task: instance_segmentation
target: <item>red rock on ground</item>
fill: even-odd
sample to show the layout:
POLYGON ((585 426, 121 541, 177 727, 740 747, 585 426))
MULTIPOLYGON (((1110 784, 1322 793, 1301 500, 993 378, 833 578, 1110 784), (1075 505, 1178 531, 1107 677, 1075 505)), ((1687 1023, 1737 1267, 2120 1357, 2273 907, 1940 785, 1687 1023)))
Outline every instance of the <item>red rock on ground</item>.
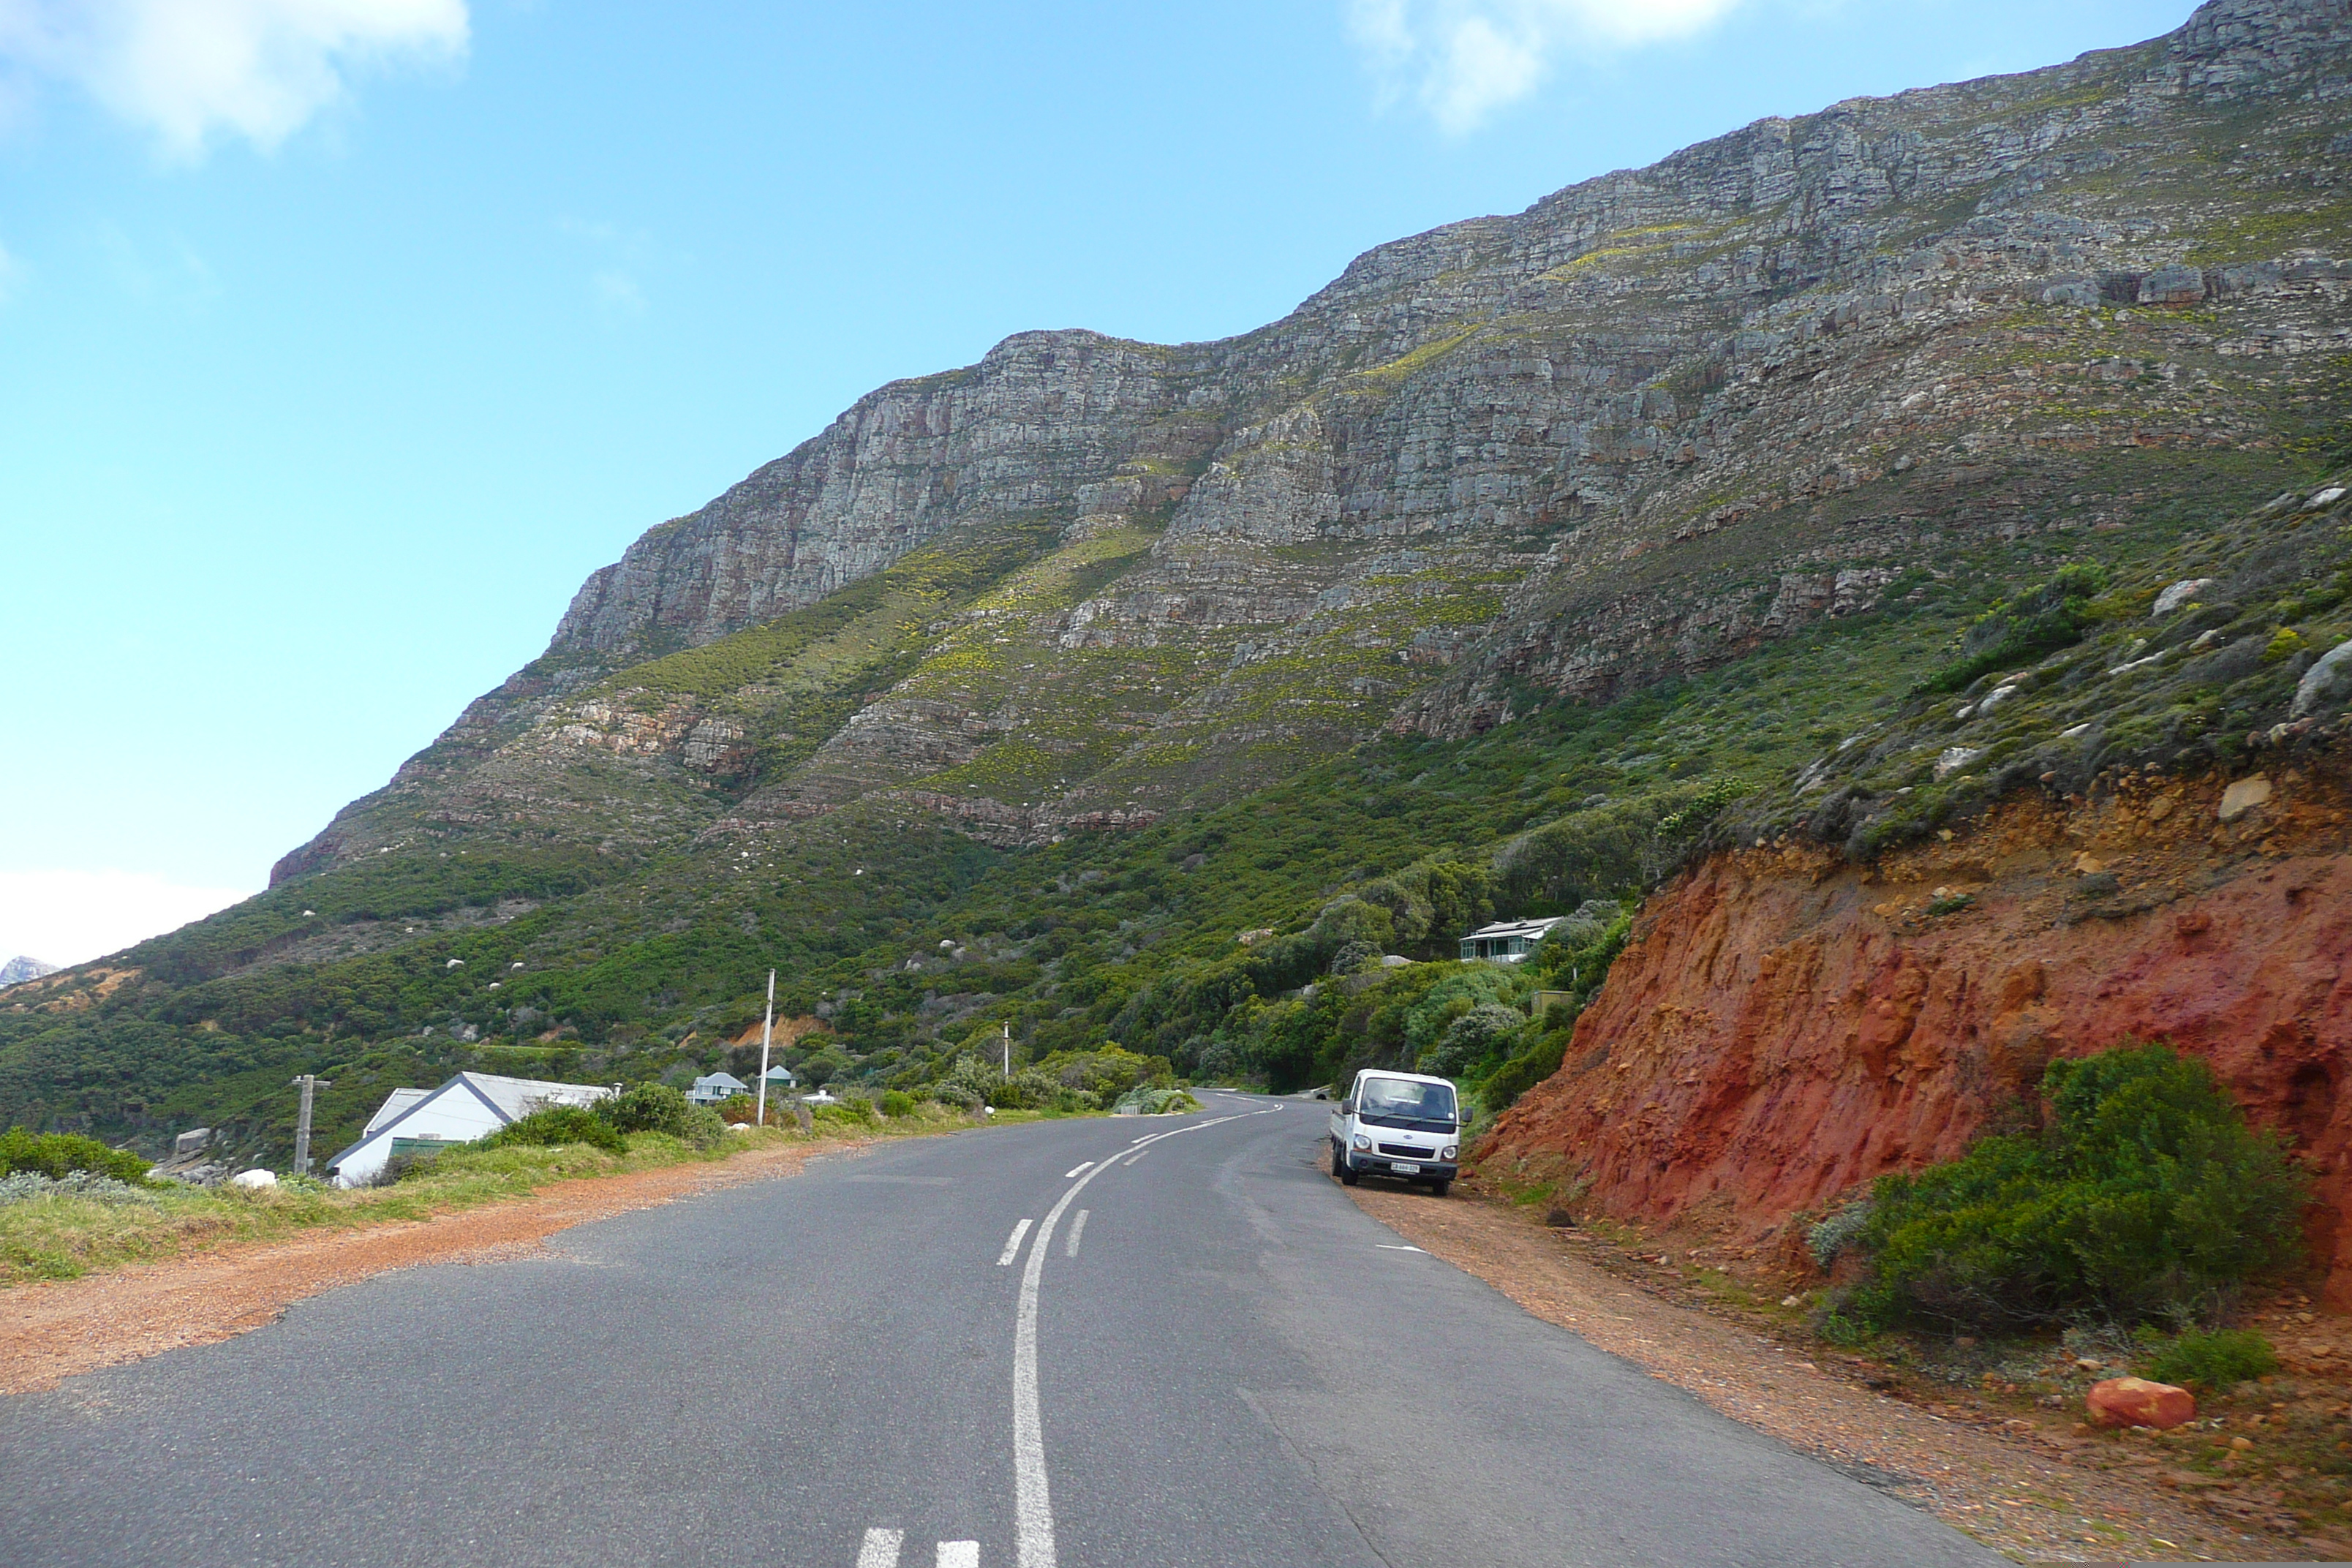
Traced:
POLYGON ((2130 1376, 2095 1382, 2088 1392, 2086 1402, 2090 1419, 2095 1425, 2112 1427, 2133 1426, 2172 1428, 2195 1418, 2196 1402, 2186 1389, 2130 1376))

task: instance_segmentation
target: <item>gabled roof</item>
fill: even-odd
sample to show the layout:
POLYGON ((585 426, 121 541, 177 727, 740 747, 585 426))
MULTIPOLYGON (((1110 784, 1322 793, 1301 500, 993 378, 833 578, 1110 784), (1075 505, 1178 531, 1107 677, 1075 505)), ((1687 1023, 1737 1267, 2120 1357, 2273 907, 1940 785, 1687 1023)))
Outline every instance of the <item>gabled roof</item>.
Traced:
POLYGON ((612 1090, 605 1087, 517 1079, 467 1071, 458 1074, 452 1083, 462 1082, 509 1122, 547 1104, 585 1105, 611 1095, 612 1090))
POLYGON ((750 1087, 726 1071, 719 1071, 696 1079, 694 1085, 696 1089, 710 1088, 726 1089, 738 1091, 746 1089, 750 1087))
POLYGON ((403 1115, 413 1107, 432 1094, 433 1090, 421 1088, 401 1088, 394 1089, 364 1127, 362 1137, 374 1133, 403 1115))

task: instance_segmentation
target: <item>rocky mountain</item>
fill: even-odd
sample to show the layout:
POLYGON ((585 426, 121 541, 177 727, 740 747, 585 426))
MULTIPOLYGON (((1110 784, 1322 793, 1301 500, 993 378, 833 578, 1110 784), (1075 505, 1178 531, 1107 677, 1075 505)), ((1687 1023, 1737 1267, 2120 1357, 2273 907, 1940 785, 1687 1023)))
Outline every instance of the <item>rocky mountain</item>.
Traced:
POLYGON ((1588 701, 1715 665, 1811 622, 1865 610, 1906 565, 1940 550, 2128 526, 2141 503, 2189 483, 2224 505, 2263 500, 2339 384, 2346 226, 2345 8, 2314 0, 2218 0, 2170 37, 2054 67, 1762 121, 1645 168, 1583 182, 1514 216, 1472 219, 1373 250, 1283 321, 1231 341, 1162 348, 1075 331, 1016 335, 972 367, 886 386, 700 510, 655 528, 583 586, 543 657, 479 702, 396 779, 278 868, 281 879, 435 833, 729 838, 882 792, 1006 844, 1222 798, 1385 728, 1459 737, 1559 698, 1588 701), (827 624, 778 638, 778 615, 828 604, 851 584, 879 591, 827 624), (928 557, 960 569, 929 591, 877 576, 928 557), (606 805, 622 787, 639 796, 624 827, 606 805))
POLYGON ((0 988, 56 973, 58 967, 25 955, 18 955, 0 964, 0 988))
MULTIPOLYGON (((2339 0, 2211 0, 2175 34, 2038 71, 1832 105, 1370 251, 1284 320, 1234 339, 1167 347, 1073 331, 1016 335, 969 368, 887 385, 698 511, 655 527, 582 587, 546 651, 275 868, 269 893, 116 960, 39 980, 0 1005, 0 1114, 140 1138, 197 1121, 255 1150, 284 1140, 291 1072, 332 1077, 322 1139, 400 1081, 454 1068, 638 1079, 729 1065, 768 966, 783 971, 803 1077, 917 1087, 946 1071, 964 1037, 1007 1025, 1026 1058, 1112 1041, 1284 1088, 1420 1047, 1347 965, 1366 953, 1441 959, 1465 921, 1673 893, 1739 844, 1855 867, 1969 837, 2021 799, 2104 798, 2126 768, 2213 779, 2336 745, 2352 677, 2330 651, 2352 634, 2341 471, 2352 459, 2352 15, 2339 0)), ((1640 963, 1706 972, 1669 939, 1643 939, 1640 963)), ((2208 837, 2217 878, 2261 849, 2208 837)), ((1929 1142, 1889 1138, 1869 1158, 1916 1159, 1929 1142)), ((1859 980, 1824 1007, 1871 1005, 1859 980)))

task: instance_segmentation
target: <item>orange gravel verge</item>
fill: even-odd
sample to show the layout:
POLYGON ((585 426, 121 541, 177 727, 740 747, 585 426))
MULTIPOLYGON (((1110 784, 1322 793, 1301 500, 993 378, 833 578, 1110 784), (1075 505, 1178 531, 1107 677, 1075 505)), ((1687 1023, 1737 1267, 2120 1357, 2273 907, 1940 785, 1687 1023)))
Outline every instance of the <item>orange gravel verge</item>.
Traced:
POLYGON ((726 1160, 553 1183, 534 1193, 421 1221, 390 1222, 322 1233, 291 1241, 241 1244, 63 1281, 29 1284, 0 1292, 0 1395, 50 1389, 65 1378, 184 1346, 214 1343, 271 1322, 293 1301, 387 1271, 423 1264, 484 1261, 528 1255, 549 1235, 568 1227, 738 1184, 792 1175, 813 1155, 864 1151, 864 1142, 747 1151, 726 1160))
POLYGON ((2119 1451, 2113 1443, 2082 1443, 1948 1420, 1842 1379, 1835 1372, 1738 1323, 1660 1300, 1575 1255, 1586 1243, 1572 1232, 1554 1233, 1512 1205, 1475 1196, 1438 1202, 1418 1193, 1366 1184, 1350 1193, 1361 1208, 1412 1243, 1485 1281, 1524 1309, 1696 1395, 1722 1413, 1935 1514, 1979 1541, 2020 1561, 2337 1560, 2333 1543, 2267 1532, 2243 1533, 2160 1489, 2155 1447, 2146 1440, 2119 1451))

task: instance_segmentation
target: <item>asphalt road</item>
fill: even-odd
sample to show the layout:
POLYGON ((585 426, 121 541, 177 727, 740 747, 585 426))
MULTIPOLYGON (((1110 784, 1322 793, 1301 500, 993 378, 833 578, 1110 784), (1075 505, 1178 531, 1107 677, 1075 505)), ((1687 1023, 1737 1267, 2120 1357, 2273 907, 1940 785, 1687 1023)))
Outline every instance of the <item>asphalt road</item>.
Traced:
POLYGON ((916 1141, 560 1234, 541 1257, 397 1272, 294 1305, 275 1326, 0 1402, 0 1563, 26 1566, 777 1564, 813 1568, 1499 1568, 1517 1564, 1985 1564, 2001 1561, 1927 1515, 1736 1423, 1518 1308, 1367 1217, 1318 1169, 1326 1107, 1213 1094, 1202 1116, 1047 1122, 916 1141))

